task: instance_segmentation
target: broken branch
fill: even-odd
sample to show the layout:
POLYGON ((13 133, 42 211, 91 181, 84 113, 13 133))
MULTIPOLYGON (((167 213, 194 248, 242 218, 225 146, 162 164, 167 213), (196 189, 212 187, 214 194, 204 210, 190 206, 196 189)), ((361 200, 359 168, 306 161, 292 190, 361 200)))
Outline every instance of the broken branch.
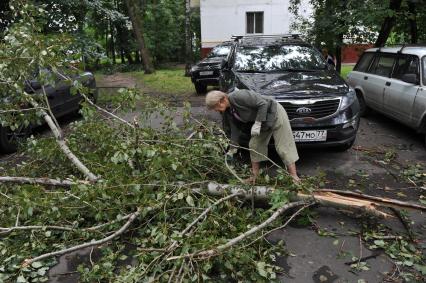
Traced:
POLYGON ((89 182, 85 181, 78 181, 60 180, 45 178, 41 178, 19 177, 12 177, 6 176, 4 177, 0 177, 0 183, 15 183, 22 184, 43 185, 54 186, 65 187, 69 187, 73 185, 84 184, 90 184, 89 182))
POLYGON ((170 257, 167 259, 168 261, 186 258, 202 258, 214 256, 228 249, 242 241, 253 234, 261 230, 269 225, 274 221, 281 215, 286 211, 294 207, 301 206, 306 204, 306 202, 302 201, 297 202, 289 203, 276 210, 269 218, 262 223, 254 227, 242 234, 232 239, 226 243, 215 248, 209 250, 196 252, 195 253, 178 256, 170 257))
POLYGON ((81 249, 94 246, 100 245, 107 242, 124 233, 127 229, 132 223, 140 214, 140 210, 139 208, 133 213, 132 213, 127 222, 118 230, 109 236, 99 240, 81 244, 72 247, 57 251, 44 254, 31 259, 27 259, 21 264, 25 267, 30 265, 34 262, 42 260, 51 257, 61 255, 81 249))

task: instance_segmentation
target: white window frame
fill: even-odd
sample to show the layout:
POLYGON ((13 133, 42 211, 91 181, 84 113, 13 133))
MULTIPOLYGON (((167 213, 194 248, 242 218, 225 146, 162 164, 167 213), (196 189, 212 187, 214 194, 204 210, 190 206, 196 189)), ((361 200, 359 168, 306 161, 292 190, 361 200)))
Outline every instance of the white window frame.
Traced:
POLYGON ((264 27, 265 15, 264 11, 246 11, 245 17, 246 23, 246 28, 245 30, 246 34, 251 35, 260 34, 264 34, 264 27), (260 33, 256 33, 256 14, 258 13, 262 13, 262 32, 260 33), (252 13, 253 15, 253 33, 248 33, 248 17, 249 13, 252 13))

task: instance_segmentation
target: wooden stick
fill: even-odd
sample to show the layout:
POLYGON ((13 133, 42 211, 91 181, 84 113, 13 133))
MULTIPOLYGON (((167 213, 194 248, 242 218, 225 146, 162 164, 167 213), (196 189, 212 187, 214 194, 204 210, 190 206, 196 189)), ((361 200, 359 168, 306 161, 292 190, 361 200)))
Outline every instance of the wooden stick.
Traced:
POLYGON ((118 230, 109 236, 99 240, 85 243, 68 248, 57 251, 44 254, 31 259, 26 259, 22 264, 23 267, 29 266, 34 262, 42 260, 51 257, 61 255, 75 251, 81 249, 94 246, 100 245, 107 242, 124 233, 131 224, 140 214, 140 209, 138 208, 129 218, 127 222, 118 230))
POLYGON ((319 190, 315 190, 315 192, 330 192, 335 193, 340 195, 353 196, 359 198, 371 200, 379 202, 388 205, 392 206, 396 206, 400 208, 403 207, 415 209, 423 211, 426 211, 426 206, 424 206, 417 204, 406 202, 401 201, 399 200, 373 196, 349 191, 345 191, 329 189, 321 189, 319 190))
POLYGON ((0 177, 0 183, 15 183, 24 184, 43 185, 54 186, 65 187, 69 187, 73 185, 82 184, 90 184, 90 182, 84 181, 78 181, 60 180, 45 178, 39 178, 21 177, 17 177, 3 176, 5 177, 0 177))
MULTIPOLYGON (((38 112, 43 118, 48 125, 52 132, 54 136, 57 143, 62 151, 68 158, 79 170, 81 172, 92 182, 98 181, 99 177, 95 176, 78 158, 69 148, 66 143, 63 136, 62 132, 58 128, 54 122, 51 116, 43 109, 39 109, 38 112)), ((38 103, 31 96, 27 94, 26 96, 31 104, 34 108, 39 108, 38 103)), ((44 93, 46 97, 46 94, 44 88, 43 89, 44 93)))
POLYGON ((131 128, 136 128, 131 123, 112 113, 97 105, 86 96, 85 94, 81 93, 80 94, 85 100, 87 102, 92 106, 96 108, 99 111, 117 120, 131 128))

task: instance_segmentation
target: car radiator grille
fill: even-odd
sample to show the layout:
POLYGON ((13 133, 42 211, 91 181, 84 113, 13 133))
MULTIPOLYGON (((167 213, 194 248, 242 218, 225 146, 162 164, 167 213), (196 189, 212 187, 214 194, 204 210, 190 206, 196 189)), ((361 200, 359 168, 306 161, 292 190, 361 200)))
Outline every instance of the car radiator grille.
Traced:
POLYGON ((317 119, 332 115, 337 111, 340 103, 340 99, 333 99, 327 100, 317 101, 313 103, 300 104, 296 104, 289 102, 279 102, 285 109, 287 113, 290 120, 297 118, 312 117, 317 119), (311 111, 307 111, 308 108, 311 111))

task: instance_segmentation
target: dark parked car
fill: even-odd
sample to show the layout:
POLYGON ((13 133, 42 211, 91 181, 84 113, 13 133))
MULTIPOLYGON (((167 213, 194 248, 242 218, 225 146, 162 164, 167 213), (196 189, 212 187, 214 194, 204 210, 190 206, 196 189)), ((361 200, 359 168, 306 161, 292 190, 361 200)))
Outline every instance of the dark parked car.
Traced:
MULTIPOLYGON (((241 36, 235 37, 235 42, 228 57, 222 64, 220 83, 221 91, 230 92, 239 89, 249 89, 266 96, 273 98, 285 108, 290 120, 295 140, 298 145, 335 146, 341 149, 348 149, 354 144, 359 123, 359 104, 354 90, 350 88, 338 74, 328 66, 321 54, 316 48, 300 39, 297 35, 282 35, 278 36, 241 36)), ((249 140, 249 132, 242 142, 249 140)))
POLYGON ((197 94, 202 94, 206 92, 208 86, 217 86, 219 81, 220 69, 222 60, 227 57, 228 54, 232 45, 232 42, 225 42, 220 44, 213 48, 206 58, 202 60, 192 67, 191 72, 191 79, 195 87, 197 94))
MULTIPOLYGON (((71 85, 61 77, 55 76, 47 70, 43 71, 49 76, 54 76, 53 80, 55 81, 54 85, 45 85, 44 87, 52 112, 56 118, 78 111, 80 108, 80 103, 83 99, 81 95, 77 94, 71 94, 71 85)), ((15 152, 17 148, 18 140, 27 136, 28 136, 34 126, 34 125, 16 130, 12 131, 7 127, 0 127, 0 150, 5 153, 15 152)), ((84 73, 74 76, 73 80, 78 81, 88 88, 90 92, 89 96, 94 101, 96 101, 98 93, 97 93, 95 77, 91 72, 85 72, 84 73)), ((42 92, 41 84, 36 80, 27 81, 27 92, 32 93, 35 95, 42 92)))

